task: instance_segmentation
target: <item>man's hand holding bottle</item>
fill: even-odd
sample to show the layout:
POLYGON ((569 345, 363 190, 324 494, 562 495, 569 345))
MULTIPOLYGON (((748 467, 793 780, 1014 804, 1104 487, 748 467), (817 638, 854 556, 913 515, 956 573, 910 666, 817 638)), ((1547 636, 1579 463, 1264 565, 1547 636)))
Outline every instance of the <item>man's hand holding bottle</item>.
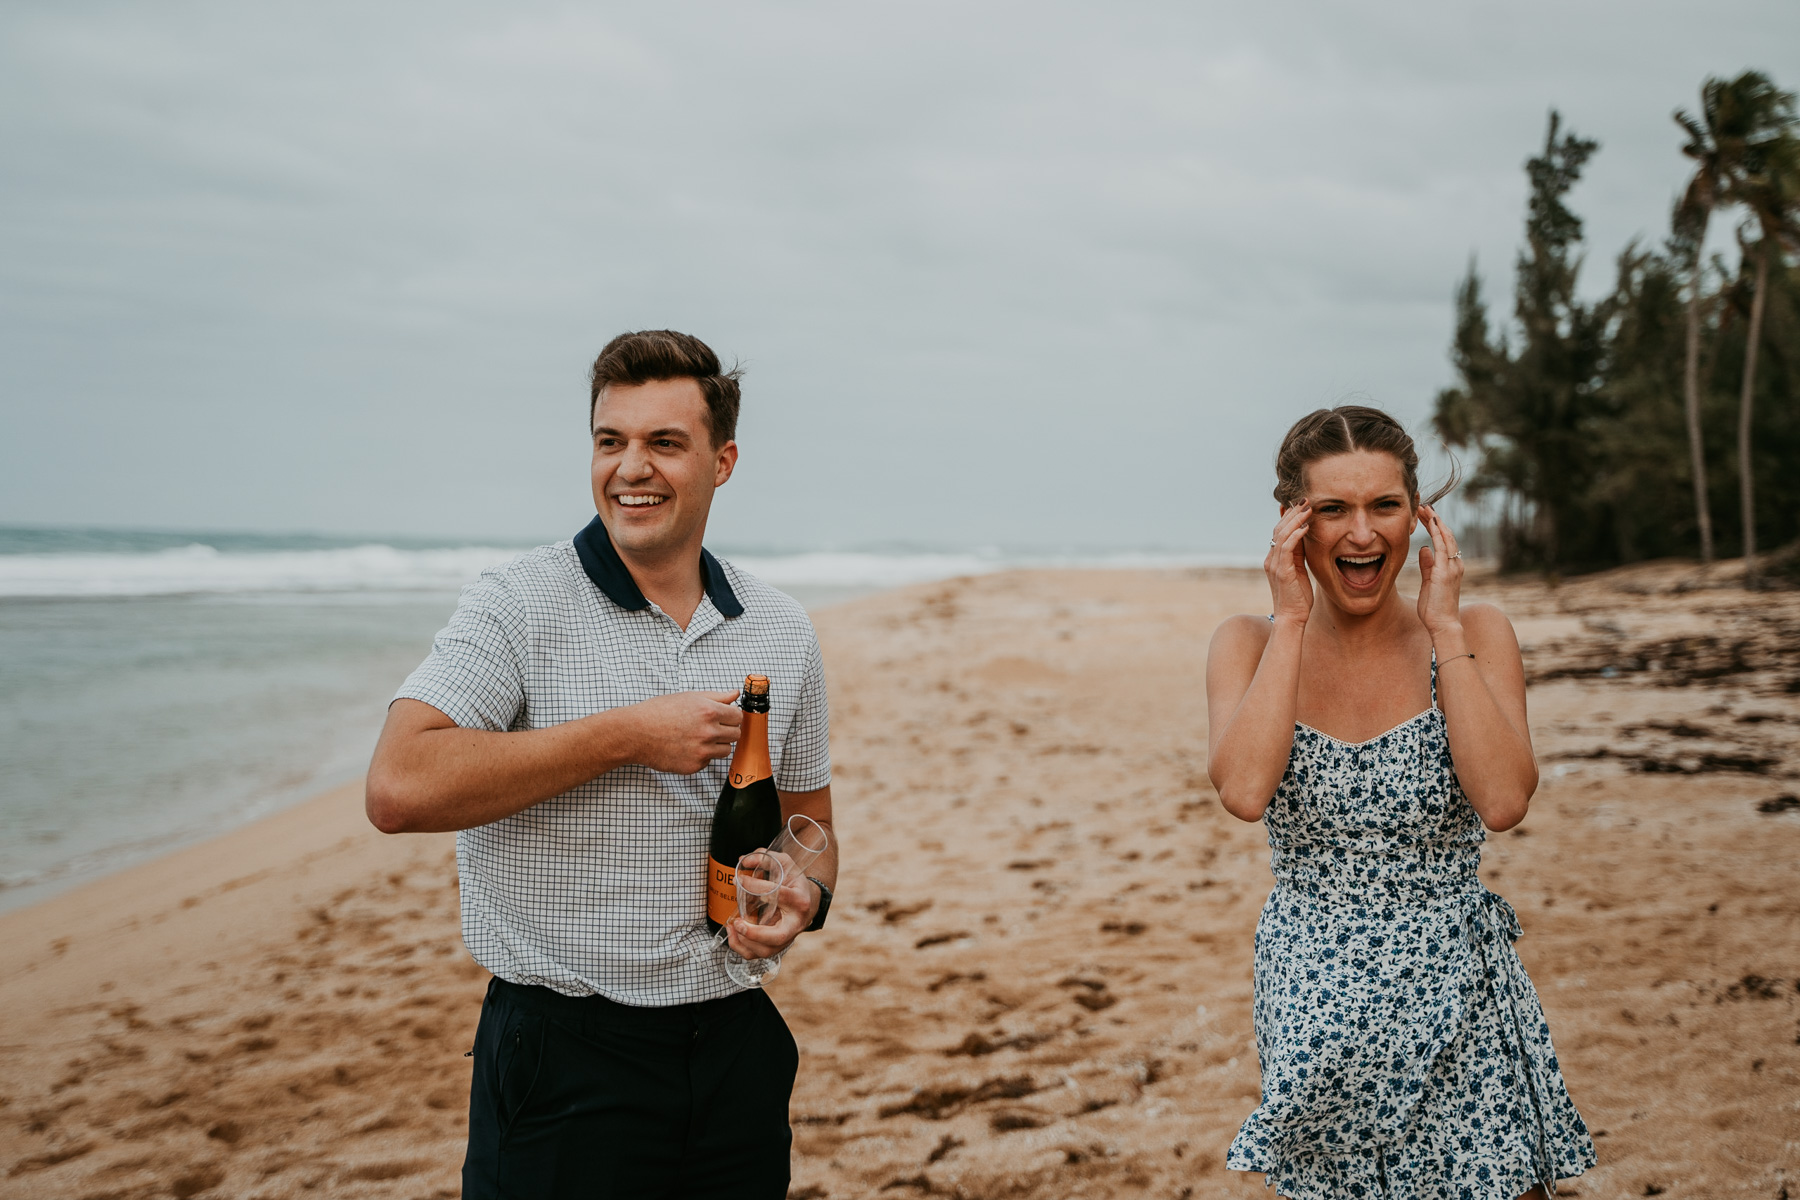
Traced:
POLYGON ((613 711, 624 724, 629 760, 657 770, 686 775, 696 774, 712 762, 731 756, 743 724, 744 711, 736 704, 738 692, 693 691, 667 694, 613 711))

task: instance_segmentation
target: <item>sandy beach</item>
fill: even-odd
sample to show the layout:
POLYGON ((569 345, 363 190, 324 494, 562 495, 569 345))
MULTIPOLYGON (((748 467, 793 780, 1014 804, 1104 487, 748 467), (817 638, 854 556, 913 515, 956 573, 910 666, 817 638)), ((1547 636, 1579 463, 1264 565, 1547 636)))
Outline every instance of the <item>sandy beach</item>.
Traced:
MULTIPOLYGON (((801 1044, 792 1197, 1265 1197, 1260 1177, 1226 1173, 1224 1150, 1259 1090, 1250 1014, 1252 930, 1270 883, 1263 830, 1223 813, 1204 775, 1206 641, 1221 618, 1268 605, 1258 572, 1018 571, 885 592, 818 613, 833 698, 834 787, 845 865, 829 929, 802 941, 772 991, 801 1044)), ((1525 644, 1542 784, 1524 826, 1490 840, 1483 874, 1521 913, 1519 952, 1541 991, 1571 1093, 1594 1131, 1601 1165, 1560 1195, 1800 1198, 1800 592, 1747 594, 1683 565, 1651 565, 1561 584, 1475 580, 1468 593, 1505 607, 1525 644)), ((457 1195, 471 1043, 486 976, 461 949, 450 836, 382 837, 363 822, 359 788, 347 789, 0 919, 0 1192, 9 1197, 448 1197, 457 1195)))

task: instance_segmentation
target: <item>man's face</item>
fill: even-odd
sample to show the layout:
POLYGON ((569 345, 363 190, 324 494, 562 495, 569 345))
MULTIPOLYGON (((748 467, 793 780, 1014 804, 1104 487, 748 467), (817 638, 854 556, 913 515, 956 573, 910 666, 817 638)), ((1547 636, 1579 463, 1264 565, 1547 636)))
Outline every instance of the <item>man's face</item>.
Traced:
POLYGON ((706 404, 698 383, 691 379, 669 379, 637 385, 610 385, 600 396, 593 415, 592 487, 596 508, 615 546, 624 554, 645 558, 698 552, 714 490, 730 477, 737 455, 735 441, 716 448, 712 442, 706 404))

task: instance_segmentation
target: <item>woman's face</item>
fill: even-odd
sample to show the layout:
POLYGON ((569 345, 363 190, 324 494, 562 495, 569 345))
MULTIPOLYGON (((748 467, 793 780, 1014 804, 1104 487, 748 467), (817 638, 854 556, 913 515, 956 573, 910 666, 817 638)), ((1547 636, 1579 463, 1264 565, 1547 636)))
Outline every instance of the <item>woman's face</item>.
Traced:
POLYGON ((1304 543, 1307 566, 1327 597, 1340 609, 1359 615, 1375 612, 1393 589, 1409 552, 1411 535, 1418 522, 1413 497, 1406 492, 1402 464, 1390 453, 1370 451, 1356 451, 1327 457, 1309 465, 1304 474, 1305 495, 1314 509, 1304 543))

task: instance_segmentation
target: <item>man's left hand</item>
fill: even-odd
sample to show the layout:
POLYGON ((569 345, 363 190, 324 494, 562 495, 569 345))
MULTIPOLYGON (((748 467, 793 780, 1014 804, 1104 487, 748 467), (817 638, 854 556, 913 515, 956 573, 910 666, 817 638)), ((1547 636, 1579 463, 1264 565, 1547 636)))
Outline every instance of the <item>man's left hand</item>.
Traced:
POLYGON ((779 916, 775 923, 764 925, 749 924, 742 916, 735 917, 727 924, 727 937, 730 948, 745 959, 758 959, 771 957, 787 949, 799 934, 811 924, 820 897, 817 886, 804 876, 783 882, 778 901, 779 916))

